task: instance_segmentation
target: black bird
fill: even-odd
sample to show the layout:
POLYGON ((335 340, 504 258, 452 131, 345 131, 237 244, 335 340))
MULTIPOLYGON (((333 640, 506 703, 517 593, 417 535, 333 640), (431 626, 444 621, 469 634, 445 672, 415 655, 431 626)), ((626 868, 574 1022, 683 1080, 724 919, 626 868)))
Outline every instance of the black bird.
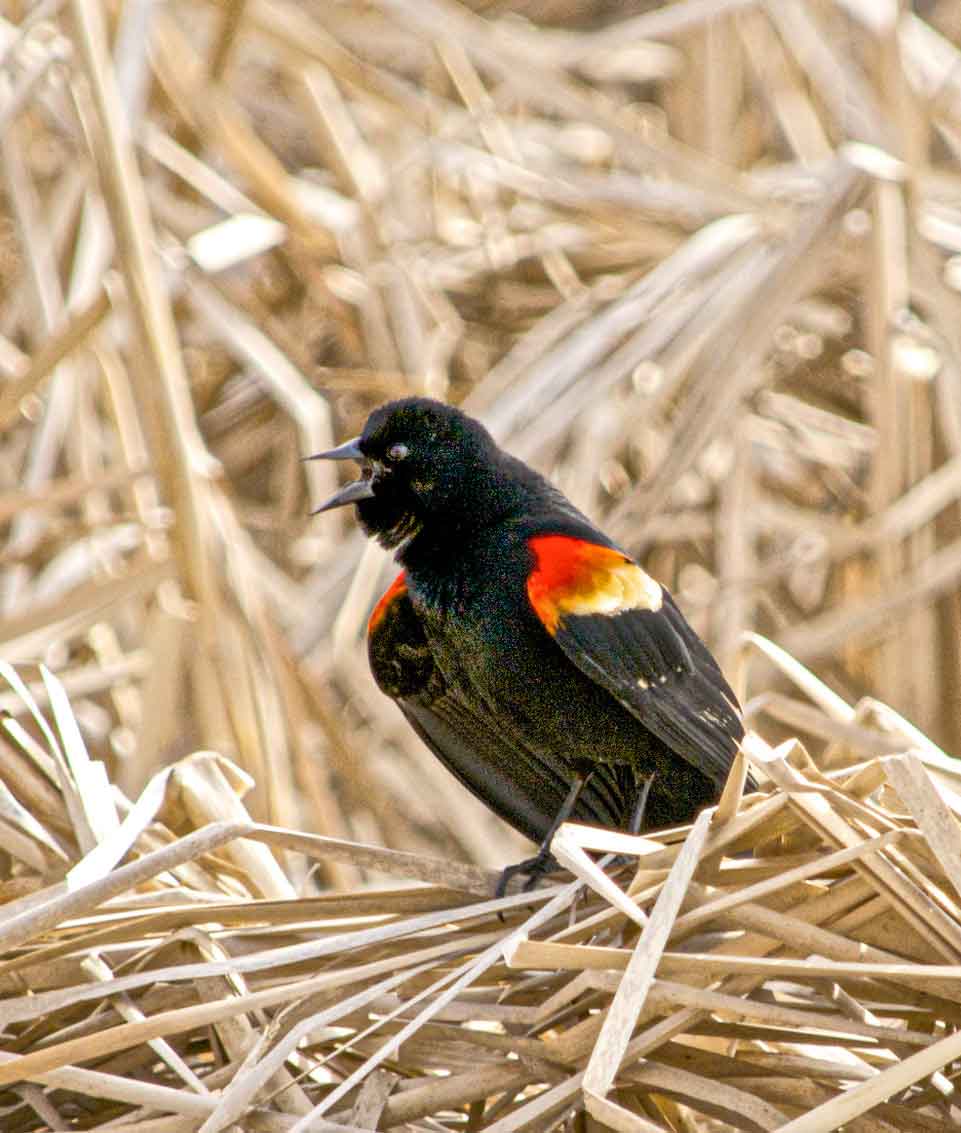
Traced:
POLYGON ((671 595, 537 472, 499 448, 483 425, 455 408, 426 398, 406 398, 372 411, 360 436, 317 458, 360 461, 361 477, 336 493, 318 512, 353 503, 365 532, 393 551, 403 569, 371 613, 368 632, 369 661, 376 682, 398 705, 418 735, 454 775, 493 811, 542 847, 536 857, 504 871, 500 890, 514 872, 528 873, 530 883, 552 863, 548 846, 559 824, 568 818, 609 827, 634 829, 654 827, 684 823, 719 794, 743 734, 739 706, 716 661, 678 609, 671 595))

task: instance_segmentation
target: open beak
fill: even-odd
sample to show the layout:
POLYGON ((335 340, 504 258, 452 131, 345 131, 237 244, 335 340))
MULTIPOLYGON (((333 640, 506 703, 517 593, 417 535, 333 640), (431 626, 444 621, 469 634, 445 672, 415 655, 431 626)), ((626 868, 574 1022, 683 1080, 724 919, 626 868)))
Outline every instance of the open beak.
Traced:
POLYGON ((303 460, 317 460, 321 459, 332 460, 351 460, 362 461, 364 457, 360 447, 360 436, 347 441, 333 449, 306 457, 303 460))
MULTIPOLYGON (((346 485, 328 499, 320 506, 310 513, 314 515, 343 506, 356 503, 374 496, 372 481, 368 473, 368 478, 362 478, 346 485)), ((304 459, 351 460, 364 461, 364 456, 359 447, 359 437, 350 440, 331 450, 310 456, 304 459)))

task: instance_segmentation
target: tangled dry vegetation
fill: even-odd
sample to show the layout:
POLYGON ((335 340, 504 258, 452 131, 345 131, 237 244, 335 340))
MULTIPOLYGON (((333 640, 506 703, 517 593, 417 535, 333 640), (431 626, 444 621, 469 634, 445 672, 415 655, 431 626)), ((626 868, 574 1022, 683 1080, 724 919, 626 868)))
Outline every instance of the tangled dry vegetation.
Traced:
MULTIPOLYGON (((4 1131, 99 1128, 119 1133, 213 1133, 220 1130, 482 1130, 503 1133, 577 1125, 635 1133, 781 1132, 936 1133, 961 1124, 961 781, 959 767, 909 730, 858 728, 858 740, 903 749, 853 766, 850 746, 836 744, 833 771, 821 772, 794 740, 774 750, 752 733, 744 749, 765 787, 744 797, 742 756, 721 799, 690 827, 639 837, 575 826, 562 827, 553 849, 572 877, 492 901, 496 871, 253 823, 243 808, 244 776, 220 756, 200 752, 158 775, 134 806, 104 790, 103 766, 90 760, 60 683, 44 673, 53 719, 45 722, 27 687, 5 666, 4 675, 46 738, 42 746, 14 727, 20 785, 45 823, 5 807, 4 822, 19 825, 20 878, 41 888, 7 904, 0 926, 0 1112, 4 1131), (339 861, 408 882, 405 887, 297 897, 273 854, 339 861), (584 849, 621 855, 597 864, 584 849)), ((843 707, 813 676, 779 657, 825 716, 843 707)))
POLYGON ((691 0, 635 5, 547 0, 470 6, 451 0, 35 0, 0 4, 0 650, 9 691, 0 694, 0 849, 3 1129, 319 1128, 546 1129, 569 1120, 624 1130, 940 1130, 961 1120, 955 1093, 961 962, 957 770, 941 749, 961 750, 961 10, 954 0, 691 0), (768 771, 765 791, 741 800, 735 783, 715 819, 628 845, 613 889, 573 840, 563 852, 576 880, 495 906, 488 872, 524 850, 433 761, 371 685, 362 649, 363 621, 392 568, 339 514, 308 521, 337 471, 299 459, 355 432, 373 404, 412 391, 450 398, 483 417, 506 446, 543 469, 672 589, 740 683, 750 725, 782 748, 755 741, 747 756, 768 771), (374 894, 359 886, 384 874, 423 884, 374 894))

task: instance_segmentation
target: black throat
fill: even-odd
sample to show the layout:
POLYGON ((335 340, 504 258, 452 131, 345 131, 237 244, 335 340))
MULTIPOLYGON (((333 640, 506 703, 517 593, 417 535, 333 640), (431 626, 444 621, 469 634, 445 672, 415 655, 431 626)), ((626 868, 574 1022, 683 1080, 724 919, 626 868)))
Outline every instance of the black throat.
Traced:
POLYGON ((537 473, 508 454, 499 454, 500 459, 476 466, 465 473, 461 491, 452 496, 443 509, 433 510, 416 526, 416 533, 399 547, 395 554, 396 560, 414 577, 435 572, 438 563, 451 563, 471 555, 471 549, 478 541, 487 539, 491 528, 511 526, 513 520, 537 514, 549 498, 559 494, 537 473))

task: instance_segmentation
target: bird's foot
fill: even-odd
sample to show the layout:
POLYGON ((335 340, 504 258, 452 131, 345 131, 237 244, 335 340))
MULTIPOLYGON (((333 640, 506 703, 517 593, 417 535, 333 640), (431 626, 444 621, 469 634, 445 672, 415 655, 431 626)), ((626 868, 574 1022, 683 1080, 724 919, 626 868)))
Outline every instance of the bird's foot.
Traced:
POLYGON ((502 872, 495 890, 495 897, 500 898, 504 896, 508 885, 515 876, 526 875, 527 879, 521 891, 527 892, 535 888, 541 878, 559 867, 555 858, 548 852, 541 852, 535 856, 505 868, 502 872))
POLYGON ((626 853, 613 855, 609 859, 600 863, 608 875, 620 875, 622 871, 631 868, 636 872, 639 863, 637 856, 626 853))

